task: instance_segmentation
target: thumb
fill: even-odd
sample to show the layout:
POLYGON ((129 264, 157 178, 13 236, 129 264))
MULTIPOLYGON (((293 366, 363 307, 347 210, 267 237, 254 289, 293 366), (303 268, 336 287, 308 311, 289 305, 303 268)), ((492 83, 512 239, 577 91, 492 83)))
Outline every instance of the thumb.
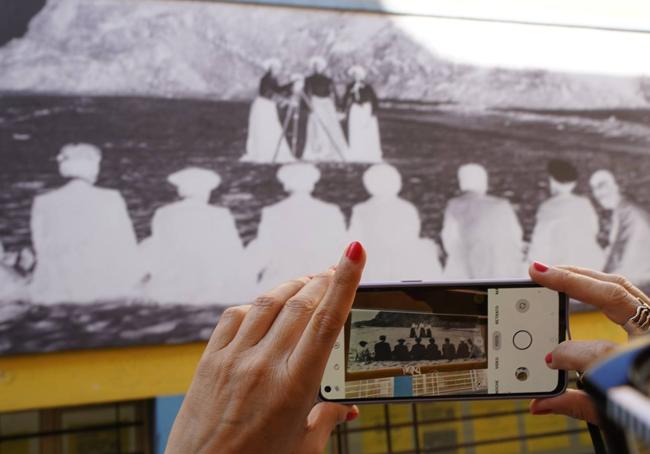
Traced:
POLYGON ((543 399, 535 399, 531 401, 529 409, 533 415, 557 414, 564 415, 574 418, 584 420, 593 424, 598 425, 598 418, 596 409, 591 399, 585 392, 572 389, 568 389, 564 394, 555 397, 543 399))
POLYGON ((346 405, 331 403, 318 403, 311 410, 307 418, 307 432, 300 445, 298 452, 304 453, 319 452, 324 452, 328 439, 334 429, 338 424, 355 419, 359 414, 359 408, 355 405, 346 405))

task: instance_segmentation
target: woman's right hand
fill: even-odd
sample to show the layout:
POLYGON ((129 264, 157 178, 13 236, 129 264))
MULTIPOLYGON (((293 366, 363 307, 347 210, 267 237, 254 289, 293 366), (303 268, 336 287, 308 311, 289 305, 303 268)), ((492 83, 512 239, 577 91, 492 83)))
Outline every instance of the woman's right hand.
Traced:
MULTIPOLYGON (((650 299, 636 287, 623 277, 572 266, 564 266, 550 267, 537 262, 530 266, 529 273, 534 281, 545 287, 566 293, 569 297, 598 308, 606 316, 621 327, 635 314, 639 305, 650 303, 650 299)), ((553 369, 583 372, 595 362, 605 356, 616 346, 614 343, 602 340, 592 341, 565 341, 546 356, 547 366, 553 369)), ((568 389, 563 395, 542 399, 534 399, 530 406, 531 413, 536 415, 549 414, 561 414, 585 420, 594 424, 598 423, 596 410, 589 396, 581 390, 568 389)))

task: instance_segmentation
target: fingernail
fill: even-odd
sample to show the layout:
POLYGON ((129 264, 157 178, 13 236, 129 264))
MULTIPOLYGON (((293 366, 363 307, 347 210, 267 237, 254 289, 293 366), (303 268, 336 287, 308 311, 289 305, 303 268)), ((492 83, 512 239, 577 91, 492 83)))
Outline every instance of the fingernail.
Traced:
POLYGON ((548 266, 540 262, 535 261, 533 264, 533 266, 537 271, 542 272, 546 272, 549 268, 548 266))
POLYGON ((546 364, 550 364, 552 361, 552 353, 549 352, 545 357, 545 360, 546 364))
POLYGON ((354 262, 359 261, 361 257, 363 252, 363 248, 361 244, 357 240, 349 245, 345 254, 348 259, 354 262))
POLYGON ((355 411, 350 411, 352 412, 347 413, 346 417, 346 421, 348 421, 348 422, 356 419, 359 415, 359 413, 355 411))
POLYGON ((552 410, 539 410, 537 411, 532 411, 530 412, 534 415, 547 415, 552 413, 552 410))

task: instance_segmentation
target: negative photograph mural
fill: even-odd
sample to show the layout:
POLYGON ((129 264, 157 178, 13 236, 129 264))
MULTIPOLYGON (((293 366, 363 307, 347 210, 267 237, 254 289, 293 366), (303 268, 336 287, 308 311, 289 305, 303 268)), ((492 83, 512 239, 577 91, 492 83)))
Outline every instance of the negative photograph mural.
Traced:
POLYGON ((574 264, 625 275, 642 288, 650 288, 650 93, 649 36, 639 33, 422 17, 190 1, 50 0, 26 24, 26 30, 0 47, 0 353, 12 354, 138 344, 194 342, 207 339, 221 311, 230 305, 249 302, 265 290, 287 279, 324 270, 336 262, 347 241, 360 240, 369 252, 365 281, 477 279, 525 277, 531 259, 554 264, 574 264))

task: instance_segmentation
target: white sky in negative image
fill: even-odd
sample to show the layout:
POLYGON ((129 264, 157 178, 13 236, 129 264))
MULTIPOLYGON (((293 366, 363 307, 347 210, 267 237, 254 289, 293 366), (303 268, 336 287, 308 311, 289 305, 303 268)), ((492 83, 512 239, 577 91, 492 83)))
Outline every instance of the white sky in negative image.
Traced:
POLYGON ((435 54, 455 62, 482 66, 527 69, 536 68, 554 71, 625 76, 650 75, 650 59, 646 57, 650 48, 650 33, 613 31, 593 29, 476 21, 472 20, 438 19, 416 16, 394 16, 392 20, 408 35, 435 54))

